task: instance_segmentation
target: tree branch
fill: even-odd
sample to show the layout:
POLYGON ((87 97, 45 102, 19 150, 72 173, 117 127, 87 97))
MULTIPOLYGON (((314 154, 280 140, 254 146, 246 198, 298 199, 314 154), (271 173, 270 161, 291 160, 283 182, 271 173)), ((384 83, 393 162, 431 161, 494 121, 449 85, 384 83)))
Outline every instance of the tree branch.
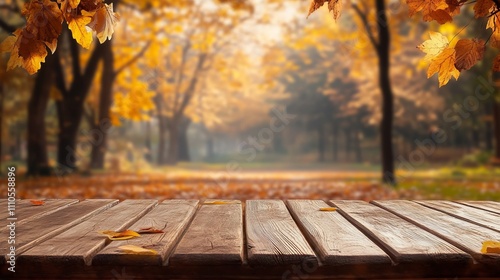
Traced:
POLYGON ((74 79, 79 79, 82 75, 81 71, 80 58, 80 54, 79 47, 77 43, 72 37, 71 32, 67 31, 65 32, 67 33, 69 38, 70 50, 72 58, 72 63, 73 75, 74 79))
POLYGON ((361 10, 356 4, 352 4, 352 6, 354 9, 356 13, 360 18, 365 26, 365 29, 369 38, 370 41, 374 47, 378 50, 379 46, 379 44, 376 39, 370 27, 367 16, 361 10))
POLYGON ((125 69, 129 67, 135 63, 140 57, 142 57, 151 44, 151 41, 148 41, 148 43, 133 57, 128 61, 121 66, 116 70, 114 71, 114 75, 117 76, 119 74, 125 69))

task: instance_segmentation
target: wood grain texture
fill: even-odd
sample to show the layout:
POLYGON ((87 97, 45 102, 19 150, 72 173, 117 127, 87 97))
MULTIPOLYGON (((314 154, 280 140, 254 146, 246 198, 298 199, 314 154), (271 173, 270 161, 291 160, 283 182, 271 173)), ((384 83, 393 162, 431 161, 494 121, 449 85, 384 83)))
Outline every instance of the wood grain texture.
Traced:
POLYGON ((409 222, 404 220, 389 212, 374 205, 361 201, 331 201, 345 216, 350 221, 367 234, 390 254, 395 263, 419 264, 426 263, 456 263, 471 262, 470 256, 449 243, 444 241, 432 234, 409 222))
POLYGON ((480 209, 461 204, 448 201, 439 201, 433 200, 431 201, 428 200, 424 201, 414 201, 422 205, 438 210, 454 217, 468 221, 468 222, 487 227, 500 232, 500 214, 498 214, 480 209))
POLYGON ((208 200, 203 203, 197 213, 180 242, 169 260, 169 265, 241 265, 243 262, 243 229, 242 206, 240 201, 230 200, 226 200, 227 204, 204 204, 209 203, 214 200, 208 200))
POLYGON ((109 238, 97 232, 106 230, 121 231, 125 230, 149 211, 157 204, 157 200, 125 200, 117 205, 100 213, 97 215, 70 228, 58 235, 32 248, 19 257, 19 263, 59 263, 66 265, 73 263, 78 263, 90 265, 91 260, 93 256, 110 242, 109 238))
POLYGON ((321 200, 288 200, 287 204, 293 216, 318 253, 324 265, 334 265, 377 264, 392 264, 388 255, 367 237, 348 221, 338 212, 326 212, 320 211, 320 208, 331 207, 321 200))
POLYGON ((283 201, 275 200, 250 200, 246 202, 246 212, 245 216, 246 220, 247 244, 248 254, 248 263, 253 266, 259 266, 263 265, 268 266, 298 264, 306 262, 318 262, 314 252, 292 218, 283 201))
POLYGON ((500 268, 500 255, 485 255, 481 254, 482 243, 487 240, 500 240, 500 233, 481 226, 476 225, 421 205, 417 203, 409 201, 399 201, 374 201, 373 203, 382 207, 394 213, 449 242, 473 256, 477 261, 489 263, 496 263, 500 268))
POLYGON ((455 202, 459 203, 473 207, 478 208, 492 212, 498 214, 500 214, 500 202, 492 201, 457 201, 455 202))
POLYGON ((140 238, 113 242, 107 246, 94 257, 91 265, 161 265, 166 263, 173 249, 179 242, 183 233, 195 214, 198 203, 198 200, 166 200, 151 211, 130 227, 131 230, 138 231, 143 228, 152 227, 163 230, 165 233, 155 234, 142 234, 140 238), (117 248, 124 245, 133 245, 150 249, 156 250, 159 255, 135 255, 124 252, 117 248))
MULTIPOLYGON (((107 199, 93 199, 74 204, 59 210, 21 224, 16 227, 16 254, 20 255, 29 249, 70 228, 116 204, 119 200, 107 199)), ((5 238, 0 241, 0 252, 5 255, 9 246, 5 238)), ((0 233, 3 236, 7 236, 8 229, 3 229, 0 233)))
MULTIPOLYGON (((44 200, 45 204, 41 206, 33 206, 29 199, 24 199, 16 201, 15 210, 16 223, 19 224, 23 223, 32 219, 34 219, 61 209, 68 206, 80 202, 76 199, 50 199, 44 200)), ((7 209, 7 205, 5 205, 0 212, 0 219, 1 223, 5 223, 5 221, 9 216, 7 209)))

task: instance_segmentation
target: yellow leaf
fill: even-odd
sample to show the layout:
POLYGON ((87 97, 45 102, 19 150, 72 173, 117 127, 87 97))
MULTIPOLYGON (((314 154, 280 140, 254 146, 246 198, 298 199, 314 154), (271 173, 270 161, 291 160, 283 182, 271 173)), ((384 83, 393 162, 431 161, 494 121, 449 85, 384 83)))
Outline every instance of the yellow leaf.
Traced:
MULTIPOLYGON (((48 54, 47 52, 46 45, 41 41, 34 39, 34 36, 27 31, 26 27, 21 33, 17 40, 16 45, 18 48, 17 53, 22 60, 22 65, 28 73, 33 74, 37 72, 41 67, 41 63, 45 62, 45 58, 48 54)), ((11 52, 11 56, 15 54, 15 52, 11 52)))
POLYGON ((456 53, 456 59, 455 66, 459 71, 471 69, 477 62, 483 58, 485 50, 485 43, 483 40, 473 39, 462 39, 457 42, 455 47, 456 53))
POLYGON ((74 39, 84 48, 89 49, 93 40, 93 36, 92 29, 87 26, 91 21, 93 19, 87 15, 81 15, 83 16, 78 16, 70 19, 68 23, 68 27, 71 31, 74 39))
POLYGON ((483 247, 482 245, 481 253, 487 254, 492 253, 496 254, 500 254, 500 242, 498 241, 490 241, 492 240, 483 242, 483 247))
POLYGON ((454 79, 458 79, 460 72, 455 68, 456 56, 456 52, 454 48, 447 48, 434 58, 430 65, 427 73, 429 78, 438 72, 438 79, 440 87, 448 83, 452 76, 456 78, 454 79))
POLYGON ((92 20, 88 26, 92 29, 96 31, 97 37, 102 44, 107 39, 111 39, 114 32, 114 28, 119 20, 119 15, 113 12, 113 4, 109 5, 105 4, 105 5, 98 9, 96 11, 92 18, 92 20))
POLYGON ((447 3, 447 0, 407 0, 408 9, 409 11, 409 15, 412 16, 418 12, 422 12, 424 22, 425 21, 431 21, 436 19, 443 20, 439 17, 445 16, 440 13, 435 12, 440 10, 444 11, 450 7, 447 3))
POLYGON ((157 255, 158 253, 157 251, 150 249, 148 249, 134 245, 122 245, 124 246, 120 246, 117 248, 127 253, 129 253, 141 255, 157 255))
POLYGON ((420 50, 426 53, 424 60, 428 62, 432 61, 432 60, 446 48, 449 46, 449 41, 447 37, 440 33, 436 32, 430 32, 429 37, 431 38, 420 45, 418 47, 420 50))
POLYGON ((71 7, 71 8, 76 9, 80 3, 80 0, 68 0, 68 2, 71 7))
POLYGON ((323 207, 325 208, 320 208, 320 211, 329 212, 333 212, 338 210, 334 207, 323 207))
POLYGON ((112 231, 106 230, 108 231, 100 231, 99 233, 107 236, 111 240, 125 240, 140 236, 140 234, 134 231, 130 230, 126 230, 122 232, 118 232, 112 231))
POLYGON ((8 36, 0 45, 0 53, 7 53, 11 52, 14 48, 17 38, 14 36, 8 36))

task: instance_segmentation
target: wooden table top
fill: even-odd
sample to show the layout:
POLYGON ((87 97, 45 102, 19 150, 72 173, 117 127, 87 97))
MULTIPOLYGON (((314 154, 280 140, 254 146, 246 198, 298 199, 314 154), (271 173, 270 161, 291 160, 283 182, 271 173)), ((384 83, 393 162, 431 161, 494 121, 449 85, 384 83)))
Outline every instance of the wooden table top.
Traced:
POLYGON ((500 254, 481 254, 482 242, 489 240, 500 241, 500 202, 486 201, 374 201, 370 203, 361 201, 283 200, 249 200, 244 202, 233 200, 166 200, 161 202, 154 200, 130 200, 96 199, 80 201, 72 199, 58 199, 46 200, 44 206, 33 206, 29 200, 17 200, 15 210, 16 273, 8 271, 7 255, 12 245, 8 243, 9 227, 8 200, 0 200, 0 219, 0 249, 5 258, 0 259, 2 267, 0 279, 44 278, 49 279, 153 279, 319 279, 368 278, 377 279, 422 278, 426 277, 460 279, 468 277, 500 279, 500 254), (98 232, 105 230, 122 231, 128 229, 136 231, 147 226, 162 229, 163 233, 142 235, 128 240, 112 241, 98 232), (118 248, 124 245, 133 245, 156 250, 157 254, 144 255, 125 252, 118 248), (337 211, 320 211, 327 207, 335 207, 337 211))

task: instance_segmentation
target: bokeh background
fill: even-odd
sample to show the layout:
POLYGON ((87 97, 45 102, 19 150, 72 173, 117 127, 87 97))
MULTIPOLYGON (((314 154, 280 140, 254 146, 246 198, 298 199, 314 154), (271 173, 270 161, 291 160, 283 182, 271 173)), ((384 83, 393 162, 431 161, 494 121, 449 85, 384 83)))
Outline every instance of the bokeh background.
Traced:
MULTIPOLYGON (((325 8, 307 18, 310 2, 268 0, 228 1, 206 0, 180 1, 111 1, 121 17, 112 39, 85 50, 76 44, 67 31, 62 33, 57 52, 50 56, 37 74, 31 76, 22 69, 7 71, 8 54, 3 54, 0 61, 0 93, 1 169, 4 176, 9 165, 17 168, 17 194, 19 198, 225 198, 248 199, 256 198, 379 199, 469 199, 500 200, 500 97, 490 69, 494 52, 487 49, 486 59, 441 89, 435 76, 428 80, 425 54, 415 48, 429 37, 429 32, 437 31, 449 37, 488 36, 482 21, 471 21, 474 12, 465 10, 454 22, 443 25, 422 22, 418 17, 409 18, 405 3, 387 0, 391 46, 391 76, 394 99, 394 124, 391 137, 397 185, 385 184, 381 166, 385 156, 381 149, 382 99, 378 81, 378 56, 369 38, 377 26, 365 26, 361 15, 370 18, 375 16, 369 3, 358 2, 358 10, 347 6, 337 23, 325 8)), ((0 1, 1 41, 24 23, 20 7, 23 1, 0 1)), ((6 195, 7 181, 4 177, 0 193, 6 195)))

